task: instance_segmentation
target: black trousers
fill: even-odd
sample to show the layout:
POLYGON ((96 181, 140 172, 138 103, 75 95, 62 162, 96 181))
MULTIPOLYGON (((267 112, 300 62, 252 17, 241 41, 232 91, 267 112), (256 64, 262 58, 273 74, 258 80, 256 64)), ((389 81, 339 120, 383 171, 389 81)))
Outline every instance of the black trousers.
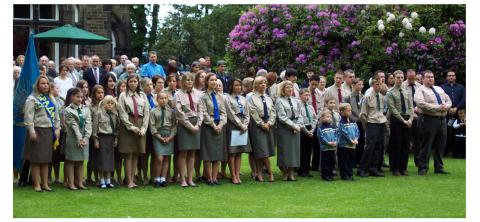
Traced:
POLYGON ((381 155, 383 155, 384 137, 384 132, 385 124, 367 123, 365 136, 366 138, 365 148, 362 155, 359 168, 360 171, 365 172, 374 170, 378 170, 378 166, 381 161, 381 155))
POLYGON ((333 172, 335 168, 336 157, 335 156, 335 150, 329 150, 327 151, 321 151, 321 157, 322 161, 321 162, 321 174, 323 178, 329 177, 333 177, 334 176, 333 172))
POLYGON ((390 130, 391 134, 389 142, 389 162, 391 171, 403 171, 407 170, 409 153, 409 148, 411 137, 411 128, 407 128, 405 124, 396 118, 392 116, 390 120, 390 130))
POLYGON ((453 157, 456 158, 466 158, 466 138, 464 137, 455 137, 454 150, 453 157))
POLYGON ((30 162, 29 160, 25 160, 23 164, 21 174, 20 172, 19 182, 22 182, 27 183, 32 182, 32 181, 30 173, 30 162))
POLYGON ((430 156, 433 150, 434 166, 435 170, 443 170, 443 163, 442 159, 444 152, 446 142, 447 132, 446 117, 436 117, 421 115, 418 119, 418 129, 421 135, 421 144, 419 152, 418 161, 418 169, 429 169, 429 162, 430 156))
POLYGON ((413 119, 411 133, 412 131, 411 143, 411 147, 414 157, 415 166, 418 167, 418 159, 420 147, 420 138, 421 140, 420 134, 418 130, 418 117, 413 119))
MULTIPOLYGON (((316 149, 319 150, 319 146, 314 146, 316 137, 318 142, 318 139, 315 133, 314 134, 312 138, 308 137, 303 131, 301 135, 300 157, 300 166, 297 171, 298 174, 309 174, 310 172, 311 165, 312 151, 316 149)), ((307 130, 311 130, 313 128, 310 126, 306 126, 307 130)), ((317 165, 317 169, 318 171, 318 167, 317 165)))
POLYGON ((357 167, 360 163, 365 144, 365 132, 363 128, 363 124, 360 122, 356 122, 359 130, 359 136, 358 143, 355 149, 355 165, 357 165, 357 167))
POLYGON ((319 171, 320 167, 321 158, 320 151, 320 143, 318 140, 317 133, 318 127, 313 133, 313 143, 312 148, 313 146, 312 155, 312 166, 311 170, 315 171, 319 171))
POLYGON ((351 148, 339 147, 337 151, 338 161, 338 166, 340 170, 340 174, 342 178, 345 177, 352 177, 353 175, 353 168, 355 161, 355 149, 351 148))
POLYGON ((447 120, 446 118, 447 126, 447 137, 445 151, 443 155, 446 156, 450 153, 453 157, 457 152, 455 145, 455 134, 453 126, 448 126, 448 124, 450 121, 454 121, 456 118, 456 116, 453 116, 447 115, 447 120))

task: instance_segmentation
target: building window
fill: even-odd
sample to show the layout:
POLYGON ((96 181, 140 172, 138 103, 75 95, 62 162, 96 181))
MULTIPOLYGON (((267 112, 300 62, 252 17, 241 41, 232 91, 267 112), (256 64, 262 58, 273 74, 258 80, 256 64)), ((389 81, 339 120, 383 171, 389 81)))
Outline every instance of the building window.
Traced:
POLYGON ((14 5, 14 19, 23 19, 32 20, 33 18, 33 9, 32 5, 21 4, 22 5, 14 5))
POLYGON ((39 19, 42 20, 58 20, 58 6, 56 5, 39 5, 38 9, 39 11, 39 19))

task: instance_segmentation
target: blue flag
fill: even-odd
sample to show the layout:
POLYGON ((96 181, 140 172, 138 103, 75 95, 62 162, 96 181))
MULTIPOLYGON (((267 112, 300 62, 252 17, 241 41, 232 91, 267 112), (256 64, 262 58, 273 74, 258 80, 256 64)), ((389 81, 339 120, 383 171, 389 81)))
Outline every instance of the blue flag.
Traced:
POLYGON ((13 161, 13 165, 14 169, 20 171, 22 167, 22 158, 25 140, 25 128, 23 124, 24 119, 24 115, 23 111, 25 102, 27 98, 32 92, 34 83, 39 75, 38 63, 35 47, 33 34, 31 34, 28 43, 26 51, 24 65, 21 72, 15 92, 13 100, 13 161))

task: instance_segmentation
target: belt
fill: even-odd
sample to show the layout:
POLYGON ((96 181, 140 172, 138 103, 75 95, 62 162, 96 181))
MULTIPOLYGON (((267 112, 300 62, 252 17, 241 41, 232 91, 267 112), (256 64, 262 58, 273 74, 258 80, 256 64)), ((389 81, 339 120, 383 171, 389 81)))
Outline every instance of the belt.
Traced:
MULTIPOLYGON (((129 116, 134 117, 134 114, 133 113, 129 113, 129 116)), ((142 117, 144 116, 139 114, 138 117, 140 118, 144 118, 142 117)))
POLYGON ((441 119, 443 119, 446 117, 444 116, 437 116, 422 114, 419 115, 425 118, 441 119))

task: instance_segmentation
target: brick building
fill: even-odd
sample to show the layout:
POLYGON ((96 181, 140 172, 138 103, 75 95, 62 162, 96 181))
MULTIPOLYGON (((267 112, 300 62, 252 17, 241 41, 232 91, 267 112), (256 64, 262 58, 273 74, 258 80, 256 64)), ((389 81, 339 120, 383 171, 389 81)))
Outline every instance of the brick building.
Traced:
POLYGON ((129 13, 130 5, 38 5, 14 5, 13 32, 13 56, 15 57, 20 54, 24 54, 28 39, 28 35, 32 32, 36 34, 67 24, 71 24, 75 26, 105 37, 113 41, 100 45, 70 45, 59 43, 52 43, 36 42, 37 56, 46 55, 58 65, 62 58, 71 56, 78 57, 85 54, 90 55, 96 54, 103 58, 112 58, 117 55, 126 53, 130 51, 130 40, 129 36, 130 22, 130 17, 129 13), (69 55, 67 55, 67 47, 70 47, 69 51, 69 55))

